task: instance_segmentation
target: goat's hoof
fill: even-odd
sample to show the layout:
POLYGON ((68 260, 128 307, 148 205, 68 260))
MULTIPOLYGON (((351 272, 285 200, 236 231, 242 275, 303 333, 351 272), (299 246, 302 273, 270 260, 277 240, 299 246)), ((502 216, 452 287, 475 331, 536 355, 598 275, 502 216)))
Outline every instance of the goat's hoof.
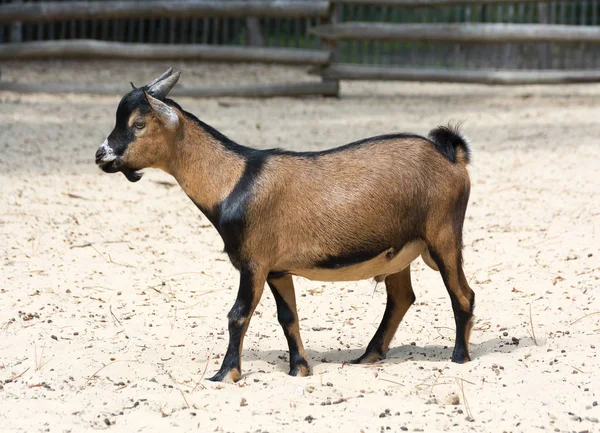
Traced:
POLYGON ((208 380, 213 382, 236 383, 241 377, 241 373, 235 368, 230 370, 217 372, 215 375, 207 379, 208 380))
POLYGON ((289 374, 290 376, 305 377, 309 375, 310 371, 308 366, 303 364, 300 364, 295 366, 290 369, 289 374))
POLYGON ((351 364, 368 364, 376 362, 385 359, 385 355, 383 354, 378 353, 377 351, 372 351, 374 352, 367 352, 360 357, 354 360, 350 361, 351 364))
POLYGON ((460 354, 456 356, 454 354, 451 360, 453 363, 462 364, 472 361, 469 355, 467 354, 460 354))

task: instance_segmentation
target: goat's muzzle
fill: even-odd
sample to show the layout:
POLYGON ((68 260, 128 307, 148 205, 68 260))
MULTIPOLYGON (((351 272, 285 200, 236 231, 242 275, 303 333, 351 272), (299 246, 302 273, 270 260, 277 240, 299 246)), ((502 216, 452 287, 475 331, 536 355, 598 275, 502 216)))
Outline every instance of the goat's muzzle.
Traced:
POLYGON ((136 182, 140 180, 142 176, 137 170, 126 166, 120 163, 120 159, 116 156, 114 152, 108 145, 106 140, 98 149, 95 155, 95 161, 99 168, 106 173, 111 173, 122 172, 127 179, 131 182, 136 182))

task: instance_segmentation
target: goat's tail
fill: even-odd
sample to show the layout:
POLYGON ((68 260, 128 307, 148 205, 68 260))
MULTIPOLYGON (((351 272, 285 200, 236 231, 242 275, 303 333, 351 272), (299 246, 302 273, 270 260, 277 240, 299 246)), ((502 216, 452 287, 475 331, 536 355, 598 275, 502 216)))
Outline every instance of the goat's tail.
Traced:
POLYGON ((458 162, 466 166, 470 161, 471 154, 467 138, 459 132, 459 125, 454 126, 450 125, 447 126, 441 126, 434 129, 430 132, 428 138, 435 146, 438 151, 452 162, 454 163, 458 162))

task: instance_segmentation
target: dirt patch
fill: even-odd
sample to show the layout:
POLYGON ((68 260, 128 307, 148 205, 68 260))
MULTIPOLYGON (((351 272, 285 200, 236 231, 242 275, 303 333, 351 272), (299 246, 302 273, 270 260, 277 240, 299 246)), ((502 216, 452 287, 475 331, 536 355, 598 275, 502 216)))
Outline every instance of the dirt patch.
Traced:
MULTIPOLYGON (((461 119, 473 145, 472 196, 465 226, 465 271, 477 296, 476 321, 472 336, 473 361, 465 365, 449 364, 454 338, 454 325, 449 299, 440 277, 419 261, 413 265, 413 285, 418 299, 400 327, 386 361, 371 366, 351 366, 343 363, 360 355, 373 334, 385 308, 384 288, 369 281, 331 284, 297 279, 301 331, 314 374, 308 378, 287 377, 287 345, 276 319, 274 299, 266 290, 245 338, 242 381, 235 385, 214 384, 202 379, 217 370, 227 345, 226 314, 235 299, 238 277, 222 252, 219 235, 167 175, 151 171, 138 183, 100 173, 92 162, 95 150, 111 130, 119 97, 23 95, 0 92, 0 389, 2 430, 66 432, 93 428, 120 431, 327 431, 534 431, 594 431, 598 429, 600 390, 598 346, 600 331, 598 288, 600 275, 599 192, 600 86, 502 87, 427 84, 343 83, 341 99, 318 98, 257 100, 177 98, 180 105, 243 145, 307 150, 328 148, 373 135, 403 131, 425 134, 436 125, 461 119)), ((85 67, 75 62, 3 63, 3 79, 43 82, 113 80, 145 82, 167 68, 163 63, 94 63, 85 67)), ((267 81, 304 76, 302 71, 279 68, 192 64, 181 64, 184 84, 236 82, 255 76, 267 81)))

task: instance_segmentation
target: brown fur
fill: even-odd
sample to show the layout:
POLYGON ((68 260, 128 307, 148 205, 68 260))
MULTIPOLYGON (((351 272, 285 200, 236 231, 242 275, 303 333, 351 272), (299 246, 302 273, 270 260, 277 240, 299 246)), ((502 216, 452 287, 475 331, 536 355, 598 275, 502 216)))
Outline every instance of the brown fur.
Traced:
MULTIPOLYGON (((229 252, 235 266, 246 270, 252 281, 242 282, 238 299, 229 315, 231 341, 225 361, 215 380, 236 380, 240 378, 242 343, 253 312, 260 299, 267 278, 277 298, 280 321, 297 361, 291 361, 293 374, 307 375, 306 355, 300 336, 292 274, 320 280, 338 281, 370 278, 385 279, 389 302, 384 319, 360 362, 373 361, 384 356, 398 326, 414 299, 410 278, 410 263, 420 255, 429 266, 440 271, 452 299, 457 327, 457 343, 453 357, 456 362, 468 360, 468 341, 471 328, 474 297, 462 270, 462 227, 470 188, 467 148, 456 147, 456 164, 429 140, 413 136, 397 136, 376 139, 340 150, 314 155, 273 152, 266 157, 252 184, 243 209, 243 233, 235 239, 235 260, 229 252), (350 253, 360 254, 376 252, 371 258, 325 268, 319 265, 331 259, 342 260, 350 253), (270 273, 283 273, 284 277, 270 278, 270 273)), ((160 168, 174 176, 188 196, 205 212, 217 211, 242 180, 248 163, 247 157, 222 143, 219 139, 175 107, 169 106, 177 113, 178 122, 172 123, 163 102, 148 97, 153 109, 143 117, 137 109, 129 118, 129 127, 142 120, 146 124, 121 158, 125 165, 136 170, 147 167, 160 168)))

